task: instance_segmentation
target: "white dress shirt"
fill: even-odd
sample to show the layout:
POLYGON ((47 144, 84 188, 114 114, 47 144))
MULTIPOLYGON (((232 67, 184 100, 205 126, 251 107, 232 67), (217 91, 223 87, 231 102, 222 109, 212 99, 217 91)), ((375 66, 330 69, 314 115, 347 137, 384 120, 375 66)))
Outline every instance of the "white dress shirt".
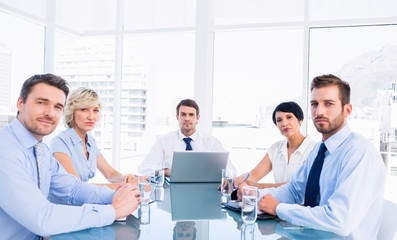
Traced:
POLYGON ((288 157, 287 140, 279 141, 271 145, 271 147, 267 150, 270 160, 272 164, 272 169, 274 177, 275 183, 280 183, 285 182, 290 180, 291 178, 305 162, 309 154, 313 148, 315 146, 316 142, 312 140, 308 135, 298 148, 292 153, 288 163, 288 157))
MULTIPOLYGON (((161 168, 171 168, 172 164, 173 155, 174 151, 184 151, 186 148, 186 144, 183 139, 187 137, 179 130, 175 130, 165 135, 159 137, 143 161, 140 165, 138 169, 140 173, 151 171, 161 168)), ((189 137, 193 139, 191 140, 192 151, 225 151, 222 146, 222 145, 218 139, 212 136, 197 131, 189 137)), ((234 167, 229 160, 227 168, 231 168, 235 171, 234 167)))

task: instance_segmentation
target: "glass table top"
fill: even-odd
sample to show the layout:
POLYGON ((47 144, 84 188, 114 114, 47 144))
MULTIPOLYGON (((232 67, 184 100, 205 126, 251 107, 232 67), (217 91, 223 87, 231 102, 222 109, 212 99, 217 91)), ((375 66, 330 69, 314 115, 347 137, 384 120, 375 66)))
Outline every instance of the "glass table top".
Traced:
POLYGON ((51 237, 51 239, 129 239, 153 240, 158 239, 164 240, 171 239, 194 239, 201 240, 224 239, 228 240, 241 239, 332 239, 342 239, 331 233, 293 225, 277 218, 262 220, 257 220, 254 224, 248 225, 243 223, 240 212, 234 211, 225 208, 221 206, 222 196, 217 189, 218 183, 174 183, 169 185, 166 183, 162 187, 151 185, 151 202, 147 205, 143 205, 121 222, 115 222, 111 225, 99 228, 93 228, 80 231, 56 235, 51 237))

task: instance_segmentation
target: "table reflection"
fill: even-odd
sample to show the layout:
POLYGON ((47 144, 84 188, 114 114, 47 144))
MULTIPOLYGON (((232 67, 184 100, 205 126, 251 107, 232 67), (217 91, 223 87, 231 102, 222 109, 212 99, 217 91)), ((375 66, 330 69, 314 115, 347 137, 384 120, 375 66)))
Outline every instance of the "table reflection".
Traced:
POLYGON ((221 195, 213 190, 216 190, 219 183, 174 183, 170 185, 171 211, 172 219, 173 221, 184 220, 197 220, 220 219, 225 218, 220 207, 221 195), (216 193, 214 194, 207 194, 209 193, 216 193))
POLYGON ((99 228, 92 228, 81 231, 79 231, 52 236, 51 239, 56 240, 61 240, 86 239, 90 240, 91 239, 95 240, 100 239, 123 239, 138 240, 140 237, 140 225, 141 223, 139 219, 132 215, 127 217, 125 222, 116 222, 110 226, 107 226, 99 228))
POLYGON ((80 231, 56 235, 51 238, 56 240, 63 239, 111 239, 147 240, 160 239, 164 240, 177 239, 194 239, 199 240, 222 239, 230 240, 253 239, 273 239, 277 240, 286 239, 341 239, 332 233, 312 229, 299 227, 288 223, 277 218, 264 220, 257 220, 253 225, 245 225, 242 220, 240 212, 227 209, 221 207, 221 199, 222 195, 216 190, 219 183, 211 184, 206 183, 187 184, 179 183, 169 185, 165 184, 164 188, 158 187, 153 187, 151 198, 153 202, 137 210, 131 215, 127 217, 125 222, 116 222, 109 226, 98 228, 93 228, 80 231))
POLYGON ((194 221, 177 221, 173 230, 173 240, 192 240, 196 239, 197 229, 194 221))

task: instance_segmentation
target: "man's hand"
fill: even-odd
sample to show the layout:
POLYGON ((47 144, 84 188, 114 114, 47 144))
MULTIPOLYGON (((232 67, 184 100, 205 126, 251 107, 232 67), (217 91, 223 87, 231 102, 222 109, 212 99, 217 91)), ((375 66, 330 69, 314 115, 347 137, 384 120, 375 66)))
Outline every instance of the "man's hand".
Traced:
POLYGON ((133 211, 137 209, 139 204, 141 201, 141 194, 137 186, 133 185, 127 183, 122 185, 118 188, 113 196, 111 205, 114 207, 116 215, 116 219, 118 219, 130 215, 133 211))
POLYGON ((260 200, 258 205, 259 209, 258 210, 272 215, 277 216, 276 209, 279 203, 272 195, 268 194, 261 199, 260 200))
POLYGON ((138 178, 132 174, 127 174, 129 175, 125 175, 123 181, 125 183, 129 183, 134 185, 138 185, 138 178))
POLYGON ((164 168, 164 173, 166 177, 170 177, 170 175, 171 169, 169 168, 164 168))

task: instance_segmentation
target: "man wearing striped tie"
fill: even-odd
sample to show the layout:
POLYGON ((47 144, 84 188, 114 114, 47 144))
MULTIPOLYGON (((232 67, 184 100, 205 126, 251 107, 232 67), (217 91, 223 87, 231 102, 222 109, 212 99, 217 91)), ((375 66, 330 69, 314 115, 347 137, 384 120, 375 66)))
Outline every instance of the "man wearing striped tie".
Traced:
MULTIPOLYGON (((143 172, 157 170, 160 168, 164 168, 165 172, 165 176, 169 177, 171 171, 172 159, 174 151, 225 151, 222 146, 219 140, 212 136, 206 134, 197 130, 196 127, 200 118, 200 110, 198 105, 194 100, 188 99, 183 99, 176 107, 176 118, 179 124, 180 129, 171 132, 158 138, 143 161, 140 165, 138 171, 143 172)), ((229 161, 228 166, 230 168, 235 168, 229 161)))
POLYGON ((370 142, 362 136, 351 131, 347 123, 347 117, 351 114, 352 108, 350 101, 350 87, 348 83, 331 74, 315 77, 311 83, 311 113, 315 127, 322 135, 322 141, 317 144, 309 155, 307 161, 292 178, 290 182, 278 188, 260 190, 259 210, 275 215, 284 220, 296 225, 332 232, 345 239, 375 239, 380 226, 383 202, 383 196, 386 170, 380 154, 370 142))
POLYGON ((136 186, 128 184, 121 185, 116 192, 104 186, 98 186, 83 182, 74 176, 67 173, 50 153, 48 148, 42 141, 43 137, 53 132, 57 125, 62 114, 65 101, 69 91, 66 81, 59 77, 51 74, 33 75, 24 82, 17 104, 18 109, 17 118, 8 126, 0 130, 0 220, 0 239, 39 239, 39 236, 46 236, 94 227, 99 227, 112 224, 116 219, 128 216, 137 208, 140 201, 140 193, 136 186), (60 205, 52 203, 46 200, 50 192, 71 205, 60 205))

